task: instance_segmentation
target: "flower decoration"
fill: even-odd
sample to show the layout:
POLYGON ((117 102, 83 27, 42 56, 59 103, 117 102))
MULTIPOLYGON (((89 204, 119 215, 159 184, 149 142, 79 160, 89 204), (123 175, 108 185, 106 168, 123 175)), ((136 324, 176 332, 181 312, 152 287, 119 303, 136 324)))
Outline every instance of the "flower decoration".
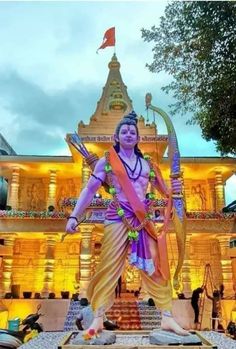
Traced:
POLYGON ((99 335, 97 331, 94 329, 92 328, 90 329, 86 332, 83 334, 83 339, 88 341, 92 339, 95 339, 99 337, 99 335))

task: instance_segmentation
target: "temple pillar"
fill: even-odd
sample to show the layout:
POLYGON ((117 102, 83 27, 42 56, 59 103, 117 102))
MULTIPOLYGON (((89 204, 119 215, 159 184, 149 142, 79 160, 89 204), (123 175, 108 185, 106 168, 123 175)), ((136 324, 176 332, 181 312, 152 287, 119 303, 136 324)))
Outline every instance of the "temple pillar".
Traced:
POLYGON ((184 190, 183 195, 184 193, 184 198, 186 207, 186 211, 189 211, 191 208, 191 188, 192 180, 190 179, 184 179, 184 187, 183 185, 184 190))
POLYGON ((182 270, 182 292, 184 293, 185 297, 191 297, 192 293, 191 284, 191 271, 190 252, 190 246, 191 234, 187 234, 186 238, 185 247, 185 255, 182 270))
POLYGON ((11 292, 12 278, 13 255, 14 245, 16 234, 12 233, 14 234, 4 236, 4 246, 8 246, 9 254, 7 255, 2 257, 2 277, 0 281, 0 298, 3 298, 7 292, 11 292))
POLYGON ((215 186, 216 204, 216 211, 221 211, 222 209, 225 205, 225 201, 224 186, 222 176, 222 172, 220 171, 216 171, 215 174, 215 186))
POLYGON ((43 287, 41 291, 41 294, 43 298, 48 298, 49 292, 53 292, 54 284, 54 274, 55 258, 54 253, 55 255, 55 247, 56 243, 58 240, 58 236, 57 234, 45 233, 46 239, 46 250, 45 257, 44 274, 43 287))
POLYGON ((89 179, 90 175, 91 172, 89 167, 86 162, 84 158, 83 160, 82 165, 82 190, 85 187, 89 179))
POLYGON ((95 235, 93 235, 91 245, 91 257, 92 255, 91 260, 91 276, 93 276, 95 271, 95 235))
POLYGON ((236 294, 236 257, 232 257, 234 258, 231 258, 232 264, 232 271, 233 283, 233 288, 235 296, 236 294))
POLYGON ((56 207, 56 190, 57 174, 55 170, 50 170, 49 184, 48 188, 48 192, 47 205, 46 209, 48 209, 49 206, 53 206, 56 207))
POLYGON ((212 211, 216 211, 216 201, 215 184, 215 180, 213 179, 208 179, 208 187, 210 195, 210 206, 212 211))
POLYGON ((17 210, 19 205, 19 186, 20 170, 18 167, 14 167, 12 171, 12 177, 10 181, 10 184, 8 192, 8 196, 7 205, 11 206, 12 209, 17 210))
POLYGON ((229 246, 230 236, 217 236, 217 239, 219 243, 221 255, 221 261, 220 259, 222 271, 222 282, 224 286, 224 296, 230 296, 234 293, 233 288, 233 278, 232 261, 230 257, 229 250, 229 246))
POLYGON ((95 225, 87 225, 89 224, 83 225, 83 223, 80 227, 80 229, 82 237, 81 241, 80 260, 80 292, 81 296, 86 296, 86 290, 92 275, 92 237, 94 226, 95 225))

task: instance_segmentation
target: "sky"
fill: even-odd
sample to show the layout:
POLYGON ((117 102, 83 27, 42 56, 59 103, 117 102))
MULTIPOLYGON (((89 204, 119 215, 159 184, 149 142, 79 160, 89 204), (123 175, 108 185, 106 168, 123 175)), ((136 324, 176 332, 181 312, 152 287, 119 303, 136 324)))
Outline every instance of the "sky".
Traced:
MULTIPOLYGON (((173 98, 163 93, 161 89, 171 78, 164 73, 152 74, 145 65, 152 62, 152 43, 145 43, 141 37, 141 28, 151 28, 152 24, 158 25, 168 1, 143 2, 139 1, 108 1, 104 2, 92 1, 63 2, 63 1, 24 2, 0 1, 0 131, 17 154, 30 155, 71 155, 64 140, 65 134, 77 130, 77 124, 81 120, 89 124, 89 119, 95 109, 108 75, 108 64, 114 52, 113 48, 109 47, 96 53, 97 48, 101 45, 104 32, 111 27, 116 26, 116 53, 121 66, 122 79, 128 88, 128 93, 132 100, 134 108, 138 115, 147 116, 144 103, 144 97, 147 92, 151 92, 153 96, 153 104, 163 109, 168 113, 169 109, 168 105, 173 103, 173 98)), ((191 115, 182 116, 178 115, 172 118, 176 130, 181 156, 221 156, 215 150, 215 143, 203 141, 199 126, 186 125, 186 121, 191 115)), ((163 123, 157 121, 158 134, 166 133, 163 123)))

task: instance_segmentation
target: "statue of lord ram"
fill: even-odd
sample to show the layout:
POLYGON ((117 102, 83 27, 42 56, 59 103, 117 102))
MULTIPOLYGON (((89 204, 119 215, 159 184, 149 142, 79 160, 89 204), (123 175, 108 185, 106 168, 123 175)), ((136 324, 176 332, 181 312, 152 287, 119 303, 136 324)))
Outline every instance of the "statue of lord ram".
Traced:
POLYGON ((94 313, 94 320, 83 336, 88 339, 96 335, 103 330, 103 315, 113 304, 117 282, 124 269, 127 255, 130 249, 129 263, 139 269, 142 281, 142 286, 162 312, 161 328, 182 335, 188 335, 187 331, 181 328, 172 316, 172 290, 168 260, 166 238, 166 234, 171 214, 175 225, 179 254, 178 263, 174 276, 174 288, 179 289, 178 277, 183 263, 185 240, 185 213, 182 195, 182 186, 180 178, 180 158, 176 136, 171 120, 165 112, 151 105, 151 94, 146 94, 146 106, 163 117, 167 127, 169 139, 169 150, 168 154, 171 164, 171 189, 168 189, 157 166, 148 155, 142 154, 138 146, 140 140, 136 113, 133 111, 123 117, 116 127, 114 135, 114 145, 106 151, 105 156, 99 159, 95 154, 90 154, 77 134, 70 135, 67 140, 71 144, 81 153, 92 170, 92 173, 85 188, 81 192, 74 209, 68 219, 66 230, 67 234, 75 233, 81 217, 91 202, 99 187, 103 185, 113 198, 106 212, 104 224, 104 235, 99 263, 87 289, 87 296, 94 313), (163 225, 157 230, 154 224, 155 196, 153 192, 147 193, 148 187, 156 188, 167 201, 167 205, 163 225))

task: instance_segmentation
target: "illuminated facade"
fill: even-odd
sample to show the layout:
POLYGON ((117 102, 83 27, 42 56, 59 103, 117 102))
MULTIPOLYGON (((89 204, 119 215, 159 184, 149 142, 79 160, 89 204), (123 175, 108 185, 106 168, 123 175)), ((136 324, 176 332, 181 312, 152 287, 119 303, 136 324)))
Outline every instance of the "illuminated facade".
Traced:
MULTIPOLYGON (((60 292, 68 290, 71 294, 77 291, 84 291, 98 263, 103 232, 103 221, 108 197, 103 188, 99 192, 103 198, 93 199, 86 222, 82 224, 80 233, 68 237, 61 243, 61 237, 64 232, 66 221, 65 216, 71 208, 72 200, 68 199, 77 197, 89 178, 90 170, 76 151, 71 148, 71 156, 30 156, 16 155, 2 137, 0 143, 1 155, 0 159, 1 193, 6 192, 6 205, 13 210, 0 210, 0 297, 15 290, 21 296, 24 291, 39 292, 46 298, 52 291, 60 298, 60 292)), ((236 169, 236 160, 232 158, 209 157, 181 158, 185 201, 187 210, 187 229, 186 254, 182 272, 182 291, 188 296, 194 288, 201 286, 205 264, 210 263, 213 271, 214 282, 218 286, 223 283, 225 287, 225 295, 232 295, 236 286, 236 262, 229 247, 229 240, 236 235, 235 214, 222 215, 221 210, 225 205, 224 186, 226 181, 236 169)), ((101 156, 108 147, 112 145, 112 136, 116 125, 124 113, 134 109, 120 74, 120 64, 114 54, 109 66, 109 75, 96 109, 87 126, 81 121, 78 125, 78 132, 89 150, 101 156)), ((142 151, 150 154, 159 164, 165 180, 169 183, 169 162, 163 156, 168 145, 168 135, 160 135, 154 123, 147 125, 141 115, 138 123, 141 137, 140 147, 142 151)), ((123 275, 123 289, 130 291, 138 289, 140 285, 139 272, 128 265, 123 275)), ((173 274, 177 261, 177 249, 173 227, 170 223, 170 232, 167 239, 168 243, 170 266, 173 274)))

